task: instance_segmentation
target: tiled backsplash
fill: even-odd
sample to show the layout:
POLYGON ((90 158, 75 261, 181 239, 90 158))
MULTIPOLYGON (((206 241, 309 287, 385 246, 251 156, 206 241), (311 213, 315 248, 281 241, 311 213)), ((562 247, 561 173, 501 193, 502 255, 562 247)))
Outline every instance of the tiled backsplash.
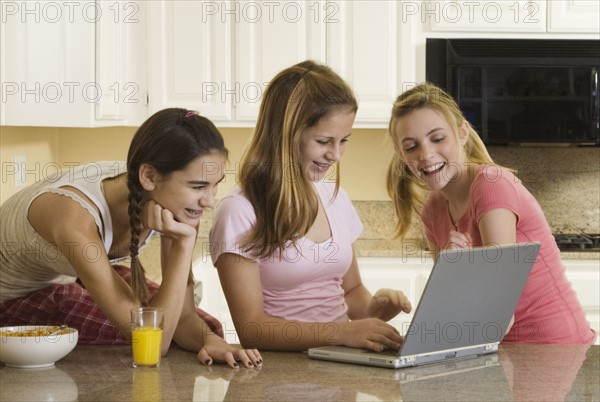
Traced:
MULTIPOLYGON (((524 147, 490 147, 489 151, 494 161, 506 167, 514 169, 528 190, 536 197, 542 208, 553 232, 577 233, 581 232, 600 233, 600 148, 554 147, 524 147)), ((360 238, 367 239, 389 239, 394 228, 394 211, 390 201, 355 201, 354 204, 366 228, 360 238)), ((407 239, 422 239, 420 223, 416 218, 413 227, 406 236, 407 239)))
POLYGON ((495 147, 490 149, 490 153, 497 163, 517 170, 517 175, 539 202, 553 232, 577 232, 600 233, 600 147, 495 147))

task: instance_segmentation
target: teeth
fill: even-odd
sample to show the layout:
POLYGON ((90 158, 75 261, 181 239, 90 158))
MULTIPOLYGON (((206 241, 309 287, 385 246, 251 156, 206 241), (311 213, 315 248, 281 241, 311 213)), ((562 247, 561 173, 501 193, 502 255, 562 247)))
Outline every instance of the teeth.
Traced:
POLYGON ((423 168, 422 170, 426 173, 430 173, 435 171, 443 167, 444 165, 445 164, 440 162, 428 167, 423 168))

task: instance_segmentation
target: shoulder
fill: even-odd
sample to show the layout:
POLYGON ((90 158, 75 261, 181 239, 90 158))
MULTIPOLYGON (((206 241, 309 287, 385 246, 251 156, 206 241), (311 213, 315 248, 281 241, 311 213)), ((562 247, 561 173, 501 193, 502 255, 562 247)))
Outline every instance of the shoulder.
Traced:
POLYGON ((512 172, 505 168, 500 167, 486 164, 482 164, 477 167, 474 177, 473 184, 476 185, 487 185, 492 184, 507 185, 512 185, 516 184, 520 182, 512 172))
POLYGON ((34 229, 48 241, 53 242, 65 241, 69 239, 75 239, 79 238, 94 239, 99 238, 98 229, 95 219, 86 208, 70 197, 60 194, 49 192, 37 197, 31 204, 28 214, 28 218, 34 229), (53 211, 53 213, 47 213, 47 211, 53 211))
POLYGON ((248 198, 244 195, 239 187, 236 187, 227 194, 221 198, 217 204, 216 209, 219 210, 239 210, 249 212, 255 213, 251 203, 248 198))
POLYGON ((325 180, 320 180, 322 181, 314 182, 314 185, 321 199, 324 204, 342 203, 346 203, 350 202, 350 198, 346 191, 341 187, 338 186, 337 195, 336 192, 336 184, 337 183, 325 180))
POLYGON ((236 187, 222 198, 217 204, 215 208, 213 223, 214 224, 218 222, 229 221, 234 221, 245 220, 254 222, 256 218, 256 214, 252 205, 248 198, 244 195, 239 187, 236 187))

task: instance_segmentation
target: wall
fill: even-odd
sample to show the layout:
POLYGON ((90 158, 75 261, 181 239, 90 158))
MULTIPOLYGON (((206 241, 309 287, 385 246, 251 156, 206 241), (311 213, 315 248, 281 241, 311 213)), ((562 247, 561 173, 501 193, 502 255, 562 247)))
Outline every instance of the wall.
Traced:
MULTIPOLYGON (((518 170, 519 176, 526 186, 539 201, 553 230, 600 232, 600 148, 550 147, 492 147, 489 152, 498 163, 518 170)), ((0 185, 1 203, 14 192, 14 155, 25 155, 27 159, 27 182, 31 183, 46 173, 55 171, 56 166, 105 159, 125 160, 128 145, 136 129, 129 127, 103 128, 90 129, 13 127, 0 127, 0 160, 2 164, 2 181, 0 185)), ((355 129, 341 165, 342 186, 346 189, 365 222, 364 238, 386 238, 391 232, 393 213, 385 189, 385 177, 387 166, 392 154, 391 146, 387 143, 386 130, 355 129)), ((219 195, 226 194, 236 183, 235 170, 251 133, 250 129, 221 129, 230 152, 230 164, 226 172, 226 179, 220 189, 219 195)))
POLYGON ((42 177, 43 172, 51 173, 56 170, 59 159, 59 128, 36 128, 10 127, 0 126, 0 163, 1 167, 0 204, 19 189, 15 187, 15 177, 18 173, 19 166, 15 163, 14 155, 23 155, 27 157, 26 169, 31 171, 25 175, 28 184, 42 177))
MULTIPOLYGON (((54 128, 10 127, 2 126, 0 130, 1 159, 3 180, 0 186, 1 203, 16 191, 14 187, 14 175, 11 170, 15 168, 14 155, 25 155, 27 160, 26 167, 28 171, 26 175, 27 183, 31 183, 40 178, 43 173, 55 171, 56 165, 67 166, 74 163, 82 163, 97 160, 126 160, 128 146, 136 129, 131 127, 92 128, 54 128)), ((348 149, 341 165, 342 184, 354 200, 386 200, 385 185, 380 178, 384 177, 388 162, 391 157, 391 149, 385 145, 386 135, 384 130, 376 130, 356 129, 353 133, 348 149)), ((218 194, 224 194, 236 185, 237 181, 235 173, 244 148, 251 134, 251 129, 226 128, 221 130, 225 138, 225 142, 230 151, 230 163, 226 171, 226 177, 218 194)))

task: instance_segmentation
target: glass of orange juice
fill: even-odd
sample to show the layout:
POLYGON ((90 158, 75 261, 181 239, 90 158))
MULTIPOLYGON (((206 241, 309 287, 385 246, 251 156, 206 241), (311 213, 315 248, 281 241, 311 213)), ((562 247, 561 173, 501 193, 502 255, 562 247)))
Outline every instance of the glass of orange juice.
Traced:
POLYGON ((161 358, 161 350, 162 336, 164 317, 164 312, 161 308, 147 307, 139 307, 131 309, 132 327, 132 340, 133 362, 133 367, 159 367, 161 358))

